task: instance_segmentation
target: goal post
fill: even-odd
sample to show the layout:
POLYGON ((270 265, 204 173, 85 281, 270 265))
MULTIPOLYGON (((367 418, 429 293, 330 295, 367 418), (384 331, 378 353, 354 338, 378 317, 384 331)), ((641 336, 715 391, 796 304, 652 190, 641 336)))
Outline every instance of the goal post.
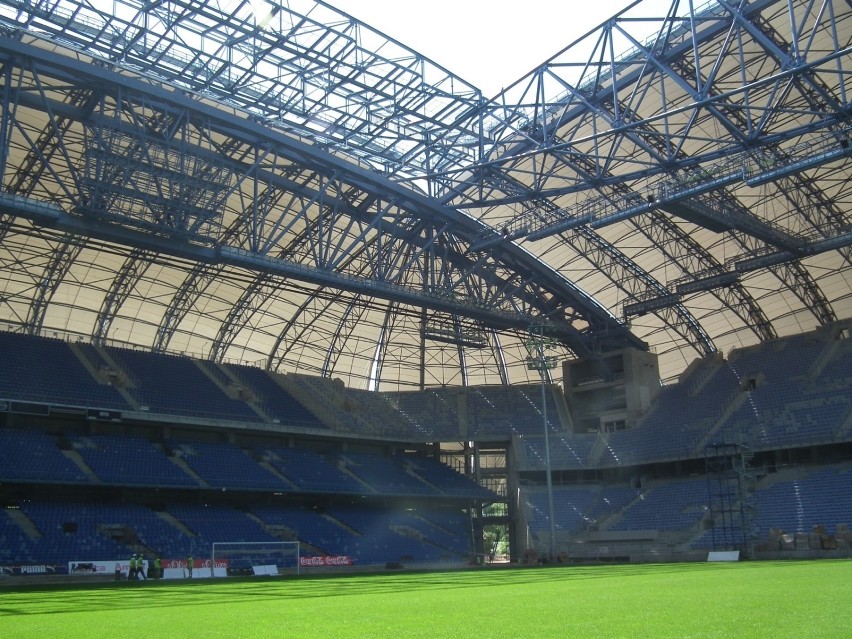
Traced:
POLYGON ((217 566, 227 566, 227 574, 282 575, 300 575, 300 541, 265 541, 263 542, 213 542, 211 553, 211 576, 214 576, 214 571, 217 566))

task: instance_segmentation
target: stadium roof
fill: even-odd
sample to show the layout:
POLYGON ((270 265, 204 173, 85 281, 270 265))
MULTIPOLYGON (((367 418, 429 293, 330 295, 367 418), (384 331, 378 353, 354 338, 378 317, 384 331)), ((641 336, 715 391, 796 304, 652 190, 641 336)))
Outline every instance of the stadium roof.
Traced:
POLYGON ((852 6, 843 1, 672 2, 665 16, 639 1, 566 47, 493 98, 408 47, 320 1, 142 0, 32 2, 0 0, 0 58, 3 62, 2 189, 0 196, 0 328, 102 341, 342 378, 350 386, 380 390, 422 386, 520 382, 539 377, 529 366, 529 332, 552 336, 558 357, 588 357, 623 346, 656 350, 664 378, 672 378, 697 356, 800 332, 852 315, 849 73, 852 68, 852 6))

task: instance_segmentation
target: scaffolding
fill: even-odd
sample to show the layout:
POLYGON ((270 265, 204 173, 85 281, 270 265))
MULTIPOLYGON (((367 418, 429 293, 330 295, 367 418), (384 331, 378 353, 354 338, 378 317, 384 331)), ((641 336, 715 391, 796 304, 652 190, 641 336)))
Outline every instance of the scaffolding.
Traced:
POLYGON ((737 443, 710 443, 705 448, 705 463, 708 486, 709 512, 712 523, 712 543, 714 551, 739 550, 744 556, 749 556, 750 518, 748 510, 749 496, 754 490, 752 475, 749 471, 751 453, 746 445, 737 443))

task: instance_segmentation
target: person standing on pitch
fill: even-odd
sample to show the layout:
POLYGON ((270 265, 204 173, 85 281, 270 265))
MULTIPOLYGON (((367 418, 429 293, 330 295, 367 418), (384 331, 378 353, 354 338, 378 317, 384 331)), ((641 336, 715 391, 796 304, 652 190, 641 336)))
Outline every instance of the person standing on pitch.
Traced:
POLYGON ((143 580, 148 580, 145 572, 144 559, 143 555, 139 554, 137 558, 137 574, 140 575, 143 580))
POLYGON ((154 578, 158 580, 162 577, 161 571, 161 559, 158 555, 154 560, 154 578))
POLYGON ((137 578, 137 571, 136 554, 133 554, 129 561, 128 568, 128 580, 132 581, 137 578))
POLYGON ((187 560, 187 572, 188 578, 192 578, 192 574, 194 561, 193 556, 190 554, 187 560))

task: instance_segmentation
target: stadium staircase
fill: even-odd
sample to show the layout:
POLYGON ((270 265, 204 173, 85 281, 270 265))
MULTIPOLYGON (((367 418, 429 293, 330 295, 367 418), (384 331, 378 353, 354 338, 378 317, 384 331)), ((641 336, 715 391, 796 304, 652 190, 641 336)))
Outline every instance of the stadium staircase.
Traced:
POLYGON ((275 382, 306 408, 320 421, 334 430, 346 432, 350 429, 341 418, 338 412, 333 407, 337 405, 335 396, 323 398, 321 393, 315 392, 314 387, 306 376, 295 374, 281 375, 270 371, 269 374, 275 382))
POLYGON ((95 473, 78 452, 68 445, 68 447, 61 445, 60 448, 61 453, 75 465, 85 476, 89 482, 97 484, 102 483, 95 473))
POLYGON ((396 413, 398 418, 401 418, 401 421, 407 424, 410 430, 417 432, 429 438, 430 434, 430 431, 422 425, 411 415, 407 412, 389 395, 383 395, 384 400, 388 407, 396 413))
POLYGON ((117 544, 126 546, 136 553, 141 553, 150 557, 159 554, 159 549, 150 546, 144 543, 134 529, 126 525, 120 524, 100 524, 97 529, 99 534, 111 540, 117 544))
POLYGON ((611 512, 605 513, 597 519, 593 528, 598 531, 607 531, 611 527, 617 525, 624 516, 626 511, 643 499, 643 495, 638 490, 636 495, 630 502, 621 505, 619 509, 611 512))
POLYGON ((154 514, 160 519, 177 530, 183 535, 189 538, 193 538, 197 535, 181 521, 167 511, 163 510, 155 510, 154 514))
POLYGON ((213 362, 197 360, 192 361, 200 371, 210 380, 230 399, 243 402, 259 417, 265 422, 273 422, 275 418, 264 410, 261 403, 249 387, 245 386, 230 370, 213 362))
POLYGON ((245 511, 245 515, 256 523, 268 534, 272 537, 285 541, 300 541, 301 552, 322 553, 321 549, 315 547, 303 540, 300 540, 296 531, 285 525, 267 523, 255 514, 249 511, 245 511))
POLYGON ((127 402, 136 410, 144 410, 137 394, 138 382, 134 376, 125 368, 118 363, 106 349, 92 344, 91 349, 95 356, 100 358, 106 365, 101 367, 102 373, 114 380, 113 385, 127 402))
POLYGON ((69 348, 98 384, 111 386, 133 410, 140 411, 140 405, 135 396, 129 389, 135 388, 136 382, 126 371, 122 370, 108 354, 94 345, 74 342, 68 342, 69 348))
POLYGON ((841 345, 841 341, 835 339, 828 342, 819 354, 815 358, 809 369, 807 374, 809 379, 815 379, 819 378, 824 369, 833 358, 835 354, 839 349, 841 345))
POLYGON ((846 438, 852 431, 852 404, 850 404, 845 417, 835 433, 835 439, 840 440, 846 439, 846 438))
POLYGON ((363 535, 361 532, 355 529, 350 526, 345 522, 330 515, 324 513, 320 515, 324 520, 329 522, 347 532, 347 533, 356 537, 362 537, 363 535))
POLYGON ((693 450, 694 455, 699 456, 707 445, 711 443, 716 435, 726 423, 731 416, 737 411, 748 398, 748 391, 740 391, 731 398, 725 407, 722 413, 715 421, 693 450))
POLYGON ((375 488, 355 473, 350 467, 346 459, 338 459, 335 464, 335 466, 340 472, 354 480, 357 484, 365 489, 369 493, 379 493, 380 491, 375 488))
POLYGON ((275 468, 268 460, 261 455, 257 456, 249 451, 251 456, 256 460, 260 467, 267 471, 293 490, 299 490, 299 487, 275 468))
POLYGON ((176 454, 172 451, 166 451, 169 453, 167 457, 170 461, 199 484, 199 487, 206 488, 210 487, 208 483, 197 473, 193 470, 181 456, 176 454))
POLYGON ((558 423, 561 429, 566 432, 570 433, 574 433, 574 424, 563 393, 558 386, 549 386, 548 390, 557 409, 558 423))
POLYGON ((441 487, 428 480, 427 478, 422 476, 414 469, 410 463, 404 463, 403 469, 407 475, 411 476, 413 481, 423 483, 438 493, 442 492, 441 487))
POLYGON ((35 524, 25 513, 18 509, 4 509, 8 517, 31 541, 38 541, 43 536, 35 524))
POLYGON ((602 432, 598 432, 596 438, 589 455, 588 462, 591 467, 597 467, 605 453, 610 450, 608 433, 602 432))
POLYGON ((697 360, 687 368, 681 376, 682 383, 687 383, 689 388, 688 393, 688 397, 695 397, 699 396, 706 385, 714 376, 724 363, 723 357, 721 353, 716 353, 697 360))

